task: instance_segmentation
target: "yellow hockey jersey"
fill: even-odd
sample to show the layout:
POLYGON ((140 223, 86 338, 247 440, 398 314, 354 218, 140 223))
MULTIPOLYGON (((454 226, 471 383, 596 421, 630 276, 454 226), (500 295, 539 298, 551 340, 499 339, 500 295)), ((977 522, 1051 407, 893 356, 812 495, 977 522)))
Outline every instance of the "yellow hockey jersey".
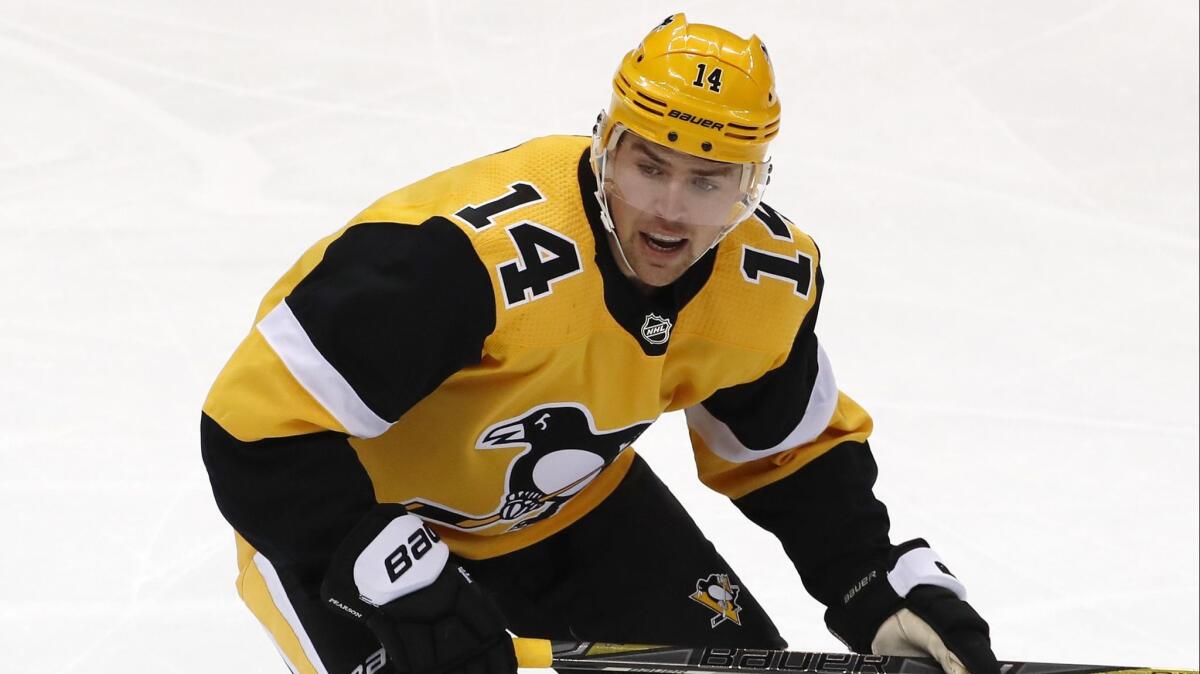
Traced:
POLYGON ((871 420, 851 399, 839 393, 814 331, 822 284, 819 250, 810 238, 765 204, 669 287, 643 294, 621 275, 605 240, 588 153, 589 138, 547 136, 442 172, 381 198, 340 230, 312 246, 266 295, 251 331, 221 372, 203 406, 202 445, 218 504, 241 535, 260 551, 317 565, 374 502, 398 502, 436 526, 455 552, 469 558, 489 558, 535 543, 579 519, 612 492, 632 461, 634 440, 663 412, 685 409, 700 480, 735 500, 793 473, 840 442, 866 440, 871 420))

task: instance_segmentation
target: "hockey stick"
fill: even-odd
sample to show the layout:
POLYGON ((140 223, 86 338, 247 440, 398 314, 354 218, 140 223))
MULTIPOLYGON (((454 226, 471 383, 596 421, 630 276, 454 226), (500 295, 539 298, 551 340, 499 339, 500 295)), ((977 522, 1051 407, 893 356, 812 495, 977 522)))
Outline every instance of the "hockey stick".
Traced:
MULTIPOLYGON (((547 668, 604 671, 632 671, 670 673, 709 673, 720 674, 770 672, 801 674, 941 674, 941 667, 932 659, 909 657, 821 653, 745 648, 662 646, 517 638, 514 642, 519 666, 527 668, 547 668)), ((1141 674, 1197 674, 1196 670, 1176 670, 1133 667, 1017 662, 1000 662, 1002 674, 1098 674, 1102 673, 1141 674)))

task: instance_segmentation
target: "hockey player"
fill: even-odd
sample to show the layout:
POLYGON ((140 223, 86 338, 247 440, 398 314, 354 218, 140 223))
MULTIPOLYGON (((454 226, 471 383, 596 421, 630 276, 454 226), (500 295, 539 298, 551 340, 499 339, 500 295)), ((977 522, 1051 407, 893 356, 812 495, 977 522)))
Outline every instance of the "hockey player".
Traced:
POLYGON ((516 666, 508 630, 520 635, 563 639, 765 647, 786 645, 758 602, 631 445, 662 412, 685 410, 700 480, 731 499, 750 521, 776 534, 811 594, 827 606, 826 623, 852 650, 884 654, 933 654, 950 673, 997 674, 986 624, 966 602, 963 586, 922 539, 893 546, 885 507, 871 494, 877 470, 868 446, 871 418, 838 387, 814 330, 823 287, 820 250, 796 225, 759 200, 769 180, 768 145, 780 129, 780 105, 766 46, 676 14, 652 30, 619 64, 610 105, 588 137, 546 137, 458 166, 387 195, 305 253, 264 297, 254 326, 215 381, 201 416, 202 447, 217 505, 236 531, 239 592, 295 672, 510 674, 516 666))

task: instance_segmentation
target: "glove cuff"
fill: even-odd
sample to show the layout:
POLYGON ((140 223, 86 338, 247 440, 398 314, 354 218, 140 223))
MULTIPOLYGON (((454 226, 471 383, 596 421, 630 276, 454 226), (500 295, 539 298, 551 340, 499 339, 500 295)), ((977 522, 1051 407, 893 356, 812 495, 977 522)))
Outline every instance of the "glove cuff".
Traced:
POLYGON ((966 596, 965 588, 923 539, 915 539, 893 547, 887 558, 862 570, 857 581, 842 594, 839 603, 829 607, 825 615, 826 623, 831 632, 856 653, 870 653, 872 641, 883 622, 905 605, 904 599, 915 586, 930 585, 944 588, 964 600, 966 596))
POLYGON ((379 504, 366 515, 345 538, 336 550, 321 587, 322 597, 329 606, 356 620, 366 621, 377 613, 380 606, 429 586, 438 578, 450 558, 449 548, 431 527, 398 504, 379 504))

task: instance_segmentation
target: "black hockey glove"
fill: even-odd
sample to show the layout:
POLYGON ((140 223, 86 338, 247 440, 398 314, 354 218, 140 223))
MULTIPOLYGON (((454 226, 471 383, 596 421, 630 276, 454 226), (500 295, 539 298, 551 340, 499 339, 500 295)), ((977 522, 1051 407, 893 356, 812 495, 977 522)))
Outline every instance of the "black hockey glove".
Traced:
POLYGON ((366 624, 376 636, 399 672, 411 674, 516 674, 517 668, 512 642, 500 611, 459 565, 449 549, 429 526, 397 504, 381 504, 371 511, 339 546, 322 585, 322 596, 330 607, 366 624))
POLYGON ((948 674, 999 674, 999 665, 991 649, 988 625, 965 600, 965 588, 922 539, 915 539, 895 547, 886 562, 863 570, 857 582, 844 593, 839 604, 828 608, 825 617, 829 629, 855 652, 902 656, 930 656, 937 660, 948 674))

